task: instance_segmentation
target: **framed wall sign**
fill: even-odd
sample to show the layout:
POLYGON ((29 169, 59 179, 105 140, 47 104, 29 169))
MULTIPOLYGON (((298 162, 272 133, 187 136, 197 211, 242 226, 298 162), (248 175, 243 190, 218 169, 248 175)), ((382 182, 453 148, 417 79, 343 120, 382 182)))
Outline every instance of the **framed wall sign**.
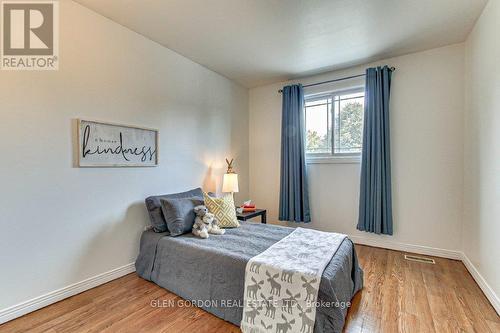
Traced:
POLYGON ((158 130, 139 127, 78 119, 77 132, 78 130, 78 167, 153 167, 158 165, 158 130))

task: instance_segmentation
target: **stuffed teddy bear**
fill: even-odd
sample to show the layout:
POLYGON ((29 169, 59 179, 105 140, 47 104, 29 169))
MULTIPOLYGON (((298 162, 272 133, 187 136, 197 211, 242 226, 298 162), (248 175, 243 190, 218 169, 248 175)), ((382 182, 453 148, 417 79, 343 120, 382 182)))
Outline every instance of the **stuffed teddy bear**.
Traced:
POLYGON ((225 233, 225 230, 221 229, 218 225, 217 220, 214 215, 208 211, 207 207, 203 205, 199 205, 194 208, 194 211, 196 216, 192 231, 194 235, 204 239, 208 238, 210 233, 213 234, 221 235, 225 233))

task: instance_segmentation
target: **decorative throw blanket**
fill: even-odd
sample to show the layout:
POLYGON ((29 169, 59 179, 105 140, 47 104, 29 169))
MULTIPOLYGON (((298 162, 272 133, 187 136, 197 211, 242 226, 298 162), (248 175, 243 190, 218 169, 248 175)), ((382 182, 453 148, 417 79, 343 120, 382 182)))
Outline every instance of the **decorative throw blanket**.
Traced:
POLYGON ((347 235, 324 232, 301 228, 296 228, 291 234, 276 243, 260 254, 250 259, 246 266, 245 277, 244 308, 241 329, 244 333, 262 333, 266 332, 285 333, 299 332, 304 333, 313 333, 316 314, 316 302, 321 278, 324 270, 347 235))

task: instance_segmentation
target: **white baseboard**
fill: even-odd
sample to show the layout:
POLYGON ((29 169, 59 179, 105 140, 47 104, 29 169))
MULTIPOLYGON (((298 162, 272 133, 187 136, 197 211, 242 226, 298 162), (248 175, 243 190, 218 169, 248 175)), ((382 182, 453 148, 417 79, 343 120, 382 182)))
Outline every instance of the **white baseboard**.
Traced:
POLYGON ((466 267, 487 298, 497 313, 500 316, 500 299, 498 296, 487 282, 480 273, 470 260, 463 252, 462 255, 462 261, 466 267))
POLYGON ((462 252, 458 251, 438 248, 396 242, 385 240, 378 240, 360 236, 349 236, 350 239, 356 244, 366 245, 376 247, 419 254, 440 257, 457 260, 462 260, 462 252))
POLYGON ((135 271, 135 263, 131 263, 84 280, 62 288, 23 302, 5 309, 0 309, 0 324, 11 320, 59 301, 95 287, 133 272, 135 271))

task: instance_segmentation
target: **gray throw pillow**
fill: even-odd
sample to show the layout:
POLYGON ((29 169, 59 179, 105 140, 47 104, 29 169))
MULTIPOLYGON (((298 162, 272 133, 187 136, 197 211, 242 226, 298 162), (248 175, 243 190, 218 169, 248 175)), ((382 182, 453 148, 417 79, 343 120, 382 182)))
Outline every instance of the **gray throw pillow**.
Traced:
POLYGON ((172 199, 160 199, 162 212, 171 236, 178 236, 191 231, 194 223, 195 218, 194 207, 199 205, 203 205, 204 201, 198 198, 174 198, 172 199))
POLYGON ((149 214, 151 224, 155 232, 164 232, 168 231, 167 225, 162 213, 161 204, 160 199, 183 198, 190 198, 195 197, 203 200, 203 192, 201 188, 197 188, 192 190, 184 192, 164 195, 151 196, 145 199, 146 206, 149 214))

